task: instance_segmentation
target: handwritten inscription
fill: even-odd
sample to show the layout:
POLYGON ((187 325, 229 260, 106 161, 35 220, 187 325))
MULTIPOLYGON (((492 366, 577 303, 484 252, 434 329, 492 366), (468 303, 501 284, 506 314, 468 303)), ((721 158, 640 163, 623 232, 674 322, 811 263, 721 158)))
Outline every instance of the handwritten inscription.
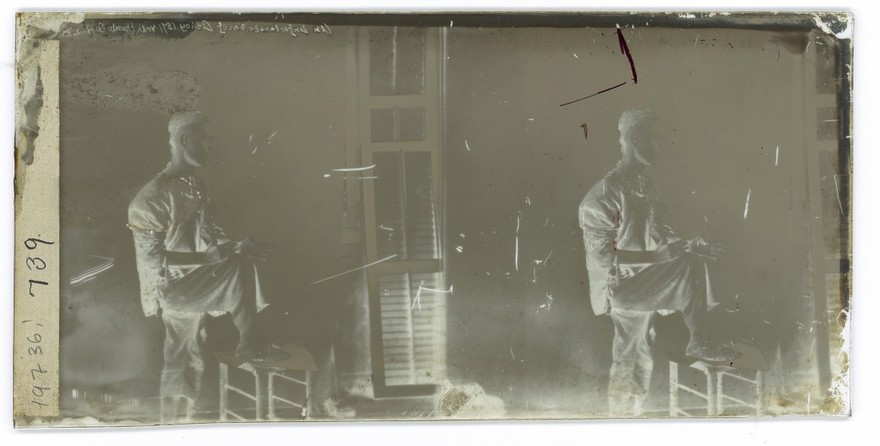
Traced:
POLYGON ((312 34, 319 34, 332 35, 332 28, 325 23, 317 25, 279 23, 227 22, 220 21, 214 22, 203 20, 200 21, 179 21, 137 22, 106 22, 88 23, 64 30, 59 34, 63 38, 67 38, 85 35, 89 36, 102 35, 149 35, 164 36, 197 32, 206 33, 213 33, 223 35, 231 33, 274 34, 286 34, 292 37, 306 36, 312 34))
MULTIPOLYGON (((48 365, 50 361, 43 358, 44 352, 44 338, 45 326, 41 320, 25 319, 20 322, 22 331, 27 342, 26 354, 30 361, 29 372, 25 377, 30 379, 30 403, 35 406, 46 407, 50 404, 47 399, 52 388, 48 383, 48 365)), ((41 255, 47 246, 54 245, 54 241, 48 241, 37 238, 28 238, 23 242, 28 254, 24 258, 25 266, 27 270, 26 276, 28 283, 28 298, 40 300, 49 299, 48 295, 42 294, 41 290, 50 284, 50 278, 47 271, 48 263, 41 255)))

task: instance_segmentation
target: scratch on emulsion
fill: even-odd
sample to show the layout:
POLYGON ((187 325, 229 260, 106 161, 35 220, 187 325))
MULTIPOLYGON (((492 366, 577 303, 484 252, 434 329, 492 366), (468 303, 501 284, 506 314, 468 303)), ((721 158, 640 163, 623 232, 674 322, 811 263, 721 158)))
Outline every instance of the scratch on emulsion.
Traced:
POLYGON ((545 293, 546 299, 547 299, 545 303, 540 305, 539 305, 538 309, 535 313, 541 313, 539 312, 543 310, 550 311, 552 307, 553 299, 552 295, 549 293, 545 293))
POLYGON ((411 306, 411 311, 417 306, 419 311, 421 311, 420 300, 421 295, 423 291, 434 293, 447 294, 453 294, 453 285, 450 285, 449 289, 447 290, 424 287, 424 280, 422 280, 417 291, 412 307, 411 306))
POLYGON ((835 186, 837 202, 838 202, 839 208, 841 215, 845 215, 844 211, 843 210, 842 202, 840 196, 840 191, 838 179, 839 175, 835 174, 833 177, 834 182, 835 186))
POLYGON ((553 252, 552 249, 545 259, 541 260, 542 259, 535 259, 533 262, 532 273, 533 273, 531 281, 533 283, 537 283, 537 276, 540 269, 542 271, 553 252))
POLYGON ((312 282, 311 285, 313 285, 342 276, 343 275, 360 270, 368 268, 375 265, 389 260, 393 258, 397 257, 397 254, 392 255, 368 264, 342 272, 332 276, 312 282))
POLYGON ((421 307, 420 302, 421 291, 423 290, 424 280, 422 280, 417 291, 414 301, 411 307, 411 311, 417 306, 418 306, 418 310, 421 311, 421 307))
POLYGON ((449 289, 447 290, 424 287, 420 287, 422 288, 422 290, 431 292, 435 293, 448 294, 453 294, 454 290, 454 285, 450 285, 449 289))
POLYGON ((751 188, 749 188, 746 198, 743 218, 747 220, 749 209, 749 204, 750 200, 751 188))
POLYGON ((515 238, 515 259, 514 257, 515 265, 515 270, 517 271, 519 270, 518 266, 519 250, 519 236, 518 236, 520 228, 520 215, 517 215, 516 237, 515 238))
POLYGON ((583 122, 580 126, 583 130, 585 140, 588 139, 588 127, 587 123, 583 122))
POLYGON ((375 167, 375 163, 371 165, 362 167, 344 168, 340 168, 330 169, 334 172, 351 172, 364 171, 372 169, 375 167))

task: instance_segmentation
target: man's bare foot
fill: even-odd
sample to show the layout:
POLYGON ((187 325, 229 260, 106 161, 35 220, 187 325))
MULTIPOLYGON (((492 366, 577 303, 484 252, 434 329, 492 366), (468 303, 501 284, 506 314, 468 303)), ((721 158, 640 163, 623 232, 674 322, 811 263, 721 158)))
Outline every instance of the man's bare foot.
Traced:
POLYGON ((247 343, 241 343, 237 348, 235 354, 236 357, 244 359, 245 358, 250 358, 255 355, 256 350, 251 344, 247 343))

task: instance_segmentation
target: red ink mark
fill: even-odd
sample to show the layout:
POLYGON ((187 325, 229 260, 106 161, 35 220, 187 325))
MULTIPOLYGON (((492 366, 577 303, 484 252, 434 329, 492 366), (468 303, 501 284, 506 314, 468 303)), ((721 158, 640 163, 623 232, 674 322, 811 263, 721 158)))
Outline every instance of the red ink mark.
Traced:
POLYGON ((617 28, 617 33, 621 52, 625 54, 627 58, 630 65, 631 70, 633 77, 633 83, 637 85, 638 79, 636 70, 632 56, 625 39, 620 28, 617 28))
POLYGON ((605 89, 585 97, 581 98, 565 103, 561 104, 560 107, 561 107, 575 103, 592 97, 600 94, 617 88, 622 86, 626 84, 626 82, 623 82, 613 86, 605 89))
POLYGON ((621 218, 620 211, 618 211, 614 217, 613 221, 615 228, 615 237, 613 241, 613 247, 614 251, 618 250, 618 242, 619 230, 621 222, 621 218))
POLYGON ((588 127, 586 123, 582 123, 580 126, 583 130, 583 132, 586 140, 588 137, 588 127))

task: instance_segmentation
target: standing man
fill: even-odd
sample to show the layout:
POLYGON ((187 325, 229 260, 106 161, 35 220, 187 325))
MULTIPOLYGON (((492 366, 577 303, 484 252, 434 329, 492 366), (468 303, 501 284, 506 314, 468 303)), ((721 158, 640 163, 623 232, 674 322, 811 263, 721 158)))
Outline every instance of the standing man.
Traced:
POLYGON ((191 417, 199 394, 204 366, 202 351, 206 314, 218 315, 230 312, 240 336, 236 354, 250 359, 257 355, 253 326, 255 315, 267 305, 259 287, 255 267, 249 257, 263 257, 265 251, 250 239, 232 243, 214 221, 212 204, 207 194, 203 180, 194 174, 196 168, 208 166, 213 152, 213 142, 206 117, 198 111, 175 113, 169 121, 171 160, 167 167, 143 187, 128 208, 128 227, 133 231, 142 305, 146 316, 159 315, 165 325, 164 362, 160 386, 162 421, 176 421, 181 402, 185 403, 187 420, 191 417))
POLYGON ((709 344, 704 321, 706 312, 717 304, 712 292, 706 260, 724 253, 723 246, 706 243, 702 237, 688 241, 678 239, 663 221, 660 199, 644 169, 657 162, 661 150, 657 114, 646 110, 628 110, 623 113, 619 122, 621 160, 614 169, 592 187, 579 206, 579 221, 583 232, 592 306, 594 314, 610 314, 615 330, 612 348, 613 361, 609 381, 609 403, 611 416, 641 416, 643 405, 647 397, 653 365, 651 343, 652 320, 656 312, 681 311, 691 335, 686 351, 687 356, 716 361, 728 360, 732 356, 709 344))

